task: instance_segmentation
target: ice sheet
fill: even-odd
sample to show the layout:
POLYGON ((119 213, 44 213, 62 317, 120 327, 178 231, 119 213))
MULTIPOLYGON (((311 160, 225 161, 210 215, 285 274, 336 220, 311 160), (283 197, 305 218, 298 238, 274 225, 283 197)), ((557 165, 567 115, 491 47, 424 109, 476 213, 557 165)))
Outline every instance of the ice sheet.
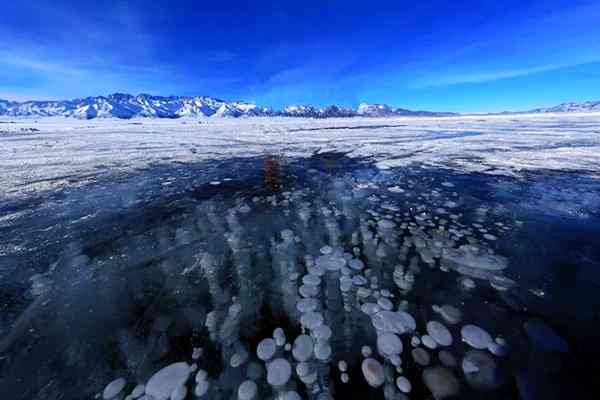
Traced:
POLYGON ((20 119, 0 119, 0 190, 3 196, 12 197, 62 186, 84 184, 102 175, 123 173, 157 164, 255 156, 266 153, 290 156, 309 156, 315 152, 334 151, 347 152, 350 157, 372 157, 382 169, 419 163, 424 165, 502 175, 518 175, 524 171, 541 170, 575 171, 596 177, 600 172, 600 113, 582 114, 562 114, 491 116, 471 116, 436 118, 403 118, 375 119, 357 118, 320 120, 297 118, 200 119, 135 119, 131 120, 101 119, 86 121, 64 118, 20 119))

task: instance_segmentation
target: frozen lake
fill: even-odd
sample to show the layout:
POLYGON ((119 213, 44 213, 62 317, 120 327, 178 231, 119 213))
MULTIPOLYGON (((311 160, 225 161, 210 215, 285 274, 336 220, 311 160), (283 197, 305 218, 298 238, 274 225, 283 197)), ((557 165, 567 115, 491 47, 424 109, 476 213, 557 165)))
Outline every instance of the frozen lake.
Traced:
POLYGON ((133 120, 1 119, 0 130, 0 389, 10 399, 311 399, 383 398, 388 399, 533 399, 584 398, 597 389, 600 303, 600 114, 479 116, 431 119, 225 119, 133 120))

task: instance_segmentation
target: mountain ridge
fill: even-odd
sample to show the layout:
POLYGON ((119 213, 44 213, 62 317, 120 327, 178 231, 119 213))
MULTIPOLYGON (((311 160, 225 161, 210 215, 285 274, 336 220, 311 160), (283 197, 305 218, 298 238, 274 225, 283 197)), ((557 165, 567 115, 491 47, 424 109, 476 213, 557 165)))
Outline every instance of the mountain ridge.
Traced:
POLYGON ((541 108, 537 108, 529 111, 536 113, 553 113, 588 112, 593 112, 600 111, 600 100, 595 101, 571 102, 565 102, 555 106, 541 108))
MULTIPOLYGON (((122 93, 114 93, 107 96, 93 96, 68 100, 24 101, 20 102, 0 99, 0 116, 17 117, 44 117, 59 116, 83 119, 104 118, 109 117, 125 119, 137 117, 163 118, 198 117, 230 118, 268 116, 325 118, 362 116, 379 118, 405 116, 436 117, 456 116, 461 114, 451 112, 417 111, 381 104, 360 103, 356 110, 335 105, 319 108, 309 105, 288 105, 279 110, 275 110, 269 107, 261 107, 252 103, 240 101, 227 101, 208 96, 160 96, 141 93, 137 95, 122 93)), ((527 111, 504 112, 500 114, 547 113, 600 112, 600 101, 587 101, 583 102, 567 102, 552 107, 538 108, 527 111)))
POLYGON ((310 105, 289 105, 280 110, 274 110, 269 107, 261 107, 249 102, 237 101, 227 101, 208 96, 159 96, 141 93, 137 95, 121 93, 114 93, 107 96, 96 96, 67 100, 26 101, 22 102, 4 100, 0 99, 0 116, 19 117, 39 117, 60 116, 87 119, 110 117, 127 119, 135 117, 175 118, 190 116, 205 117, 242 117, 265 116, 301 117, 324 118, 364 116, 372 117, 393 116, 448 116, 459 114, 427 111, 414 111, 382 105, 370 105, 362 102, 357 110, 331 105, 320 109, 310 105), (379 111, 383 108, 386 110, 385 115, 379 111))

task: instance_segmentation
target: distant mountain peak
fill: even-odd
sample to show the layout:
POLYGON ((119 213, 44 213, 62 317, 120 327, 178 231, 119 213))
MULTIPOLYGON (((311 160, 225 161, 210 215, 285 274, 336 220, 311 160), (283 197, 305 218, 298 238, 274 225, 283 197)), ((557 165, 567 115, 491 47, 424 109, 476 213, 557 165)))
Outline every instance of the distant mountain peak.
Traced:
POLYGON ((529 111, 535 113, 563 113, 586 112, 600 112, 600 100, 596 101, 572 102, 566 102, 555 106, 543 108, 539 108, 529 111))
POLYGON ((279 112, 267 107, 260 107, 252 103, 240 101, 230 102, 207 96, 160 96, 142 93, 135 95, 124 93, 116 92, 103 96, 86 97, 78 99, 58 101, 37 101, 15 102, 0 100, 0 116, 29 117, 60 116, 84 119, 113 117, 118 118, 148 117, 159 118, 198 117, 232 118, 256 116, 281 116, 323 118, 364 116, 371 117, 417 116, 438 116, 455 115, 448 113, 440 113, 421 111, 411 111, 399 108, 395 108, 382 104, 373 104, 361 103, 357 110, 333 105, 319 108, 309 105, 290 105, 285 107, 279 112))
MULTIPOLYGON (((311 105, 289 105, 278 111, 248 102, 240 101, 227 101, 208 96, 162 96, 143 93, 135 95, 116 92, 103 96, 97 96, 68 100, 29 101, 19 102, 0 99, 0 116, 19 117, 36 117, 59 116, 87 119, 112 117, 117 118, 128 118, 139 117, 162 118, 197 117, 231 118, 263 116, 309 117, 314 118, 351 117, 356 116, 378 118, 412 116, 437 117, 460 115, 456 113, 424 111, 416 111, 395 107, 380 103, 361 102, 356 110, 336 105, 330 105, 323 108, 317 108, 311 105)), ((551 107, 539 108, 529 111, 504 113, 502 114, 542 113, 600 112, 600 101, 587 101, 583 102, 567 102, 551 107)))

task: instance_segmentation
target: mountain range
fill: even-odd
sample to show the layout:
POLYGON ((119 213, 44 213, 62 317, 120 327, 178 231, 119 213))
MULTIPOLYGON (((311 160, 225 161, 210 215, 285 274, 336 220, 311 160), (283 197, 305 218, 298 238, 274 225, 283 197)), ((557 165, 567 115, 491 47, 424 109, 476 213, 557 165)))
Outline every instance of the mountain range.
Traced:
POLYGON ((558 113, 581 112, 600 112, 600 101, 587 101, 585 102, 569 102, 560 104, 556 106, 544 108, 539 108, 529 111, 535 113, 558 113))
MULTIPOLYGON (((60 116, 87 119, 113 117, 126 119, 136 117, 177 118, 186 116, 195 117, 238 117, 271 116, 323 118, 360 116, 369 117, 422 116, 438 117, 459 115, 454 113, 425 111, 415 111, 378 104, 361 103, 356 110, 333 105, 323 108, 318 108, 308 105, 291 105, 279 110, 239 101, 231 102, 207 96, 158 96, 146 94, 135 95, 115 93, 107 96, 98 96, 69 100, 35 101, 17 102, 0 99, 0 116, 21 117, 39 117, 60 116)), ((553 107, 536 109, 527 112, 543 113, 552 112, 583 112, 600 111, 600 101, 579 103, 566 103, 553 107)))
POLYGON ((339 117, 368 116, 377 117, 404 116, 447 116, 456 114, 419 111, 413 111, 376 104, 362 104, 355 110, 334 105, 323 108, 318 108, 308 105, 291 105, 277 111, 267 107, 260 107, 252 103, 240 102, 230 102, 207 96, 157 96, 145 94, 135 95, 116 93, 108 96, 99 96, 70 100, 14 102, 0 99, 0 116, 23 117, 36 117, 59 116, 89 119, 107 117, 125 118, 142 117, 175 118, 188 116, 197 117, 231 117, 276 116, 324 118, 339 117))

